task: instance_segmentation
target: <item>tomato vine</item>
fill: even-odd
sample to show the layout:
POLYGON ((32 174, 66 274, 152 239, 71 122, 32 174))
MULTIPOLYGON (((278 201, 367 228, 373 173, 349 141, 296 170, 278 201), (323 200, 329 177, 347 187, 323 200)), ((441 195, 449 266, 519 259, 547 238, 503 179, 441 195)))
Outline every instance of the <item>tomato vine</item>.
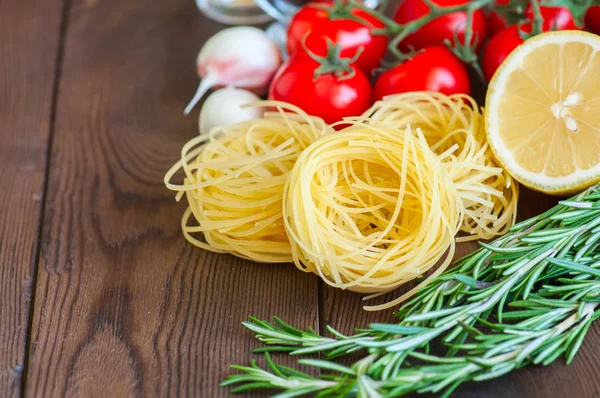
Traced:
MULTIPOLYGON (((495 12, 503 17, 511 24, 515 23, 519 25, 530 22, 532 28, 526 33, 519 29, 522 39, 526 39, 542 32, 544 19, 541 7, 564 7, 569 9, 576 21, 582 21, 589 6, 600 4, 600 0, 509 0, 499 4, 494 0, 473 0, 463 4, 448 6, 437 5, 433 0, 421 0, 429 9, 428 13, 420 17, 405 23, 399 23, 379 12, 371 9, 355 1, 336 0, 337 7, 349 6, 358 8, 378 19, 384 24, 384 29, 377 29, 377 34, 384 34, 394 37, 389 41, 388 50, 398 62, 406 59, 408 55, 400 50, 399 45, 407 36, 416 32, 422 27, 440 17, 454 13, 463 12, 467 14, 467 18, 464 35, 464 40, 459 41, 457 31, 452 42, 446 39, 445 44, 464 62, 474 68, 481 77, 483 77, 479 64, 479 57, 475 50, 478 43, 486 38, 474 37, 473 28, 473 13, 482 9, 495 12), (532 13, 529 21, 525 15, 525 10, 529 3, 532 13)), ((579 22, 579 27, 583 24, 579 22)))

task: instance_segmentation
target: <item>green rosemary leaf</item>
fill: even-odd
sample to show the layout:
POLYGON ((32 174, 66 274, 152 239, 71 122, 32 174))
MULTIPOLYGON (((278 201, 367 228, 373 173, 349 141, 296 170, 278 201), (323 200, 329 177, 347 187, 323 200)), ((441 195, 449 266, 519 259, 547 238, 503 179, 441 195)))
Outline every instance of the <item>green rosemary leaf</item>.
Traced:
POLYGON ((576 291, 580 291, 584 289, 595 285, 595 282, 582 282, 578 280, 572 280, 564 278, 560 278, 562 279, 558 281, 566 285, 558 286, 544 285, 543 288, 547 290, 543 293, 553 294, 552 295, 559 293, 569 292, 576 291))
MULTIPOLYGON (((246 381, 252 381, 253 377, 249 375, 245 374, 238 374, 234 375, 231 375, 226 378, 226 380, 222 381, 219 385, 223 387, 246 381)), ((240 370, 244 370, 237 367, 233 369, 240 370)))
POLYGON ((548 259, 548 261, 557 266, 563 268, 580 273, 584 273, 596 277, 600 277, 600 270, 576 263, 576 262, 566 260, 558 259, 548 259))
POLYGON ((566 348, 564 345, 560 345, 552 352, 550 354, 542 363, 542 365, 546 366, 553 362, 559 357, 563 355, 566 350, 566 348))
POLYGON ((389 396, 394 397, 396 397, 404 395, 412 391, 414 391, 414 384, 410 384, 404 383, 390 390, 389 391, 389 396))
POLYGON ((573 233, 574 228, 557 228, 541 230, 533 231, 528 233, 524 235, 520 239, 524 242, 523 238, 527 238, 529 237, 533 238, 540 237, 546 237, 550 236, 555 238, 560 235, 567 235, 573 233))
POLYGON ((280 328, 289 333, 294 334, 298 336, 302 336, 304 332, 296 328, 295 328, 281 320, 281 319, 275 316, 273 318, 275 322, 280 328))
POLYGON ((308 387, 295 388, 291 388, 289 389, 285 392, 274 395, 273 394, 273 398, 286 398, 301 397, 315 392, 321 389, 317 386, 306 386, 308 387))
POLYGON ((277 352, 290 352, 296 350, 296 346, 267 346, 265 347, 260 347, 253 350, 253 353, 258 353, 277 352))
POLYGON ((408 353, 402 352, 397 352, 395 353, 390 353, 387 362, 384 366, 381 373, 381 380, 388 380, 395 366, 401 366, 408 353))
POLYGON ((443 340, 442 338, 443 343, 447 344, 452 343, 457 344, 460 337, 461 336, 465 333, 465 329, 461 326, 462 321, 458 320, 460 321, 457 321, 457 325, 451 330, 451 332, 444 336, 443 340))
MULTIPOLYGON (((245 392, 250 390, 259 389, 264 389, 275 388, 268 382, 254 382, 252 383, 248 383, 244 385, 236 387, 231 390, 232 393, 238 393, 245 392)), ((225 384, 221 383, 221 386, 226 386, 225 384)))
POLYGON ((540 265, 536 266, 534 270, 528 278, 526 278, 527 282, 523 291, 522 296, 526 299, 530 293, 533 288, 535 283, 539 280, 540 276, 545 269, 547 264, 547 263, 542 262, 540 265))
POLYGON ((578 306, 577 316, 580 318, 582 318, 584 315, 584 311, 586 307, 586 303, 584 302, 580 302, 578 306))
POLYGON ((339 332, 335 329, 329 325, 326 325, 326 330, 337 338, 342 339, 346 339, 347 337, 339 332))
POLYGON ((486 351, 486 354, 482 357, 488 358, 514 350, 520 345, 527 342, 527 341, 531 340, 531 336, 527 335, 521 336, 518 335, 514 337, 494 346, 490 349, 486 351))
POLYGON ((462 359, 458 358, 449 358, 439 357, 418 352, 411 352, 409 356, 428 362, 442 364, 455 364, 462 363, 462 359))
POLYGON ((462 382, 461 380, 457 380, 452 385, 448 387, 440 397, 441 398, 447 398, 459 387, 462 382))
POLYGON ((469 334, 463 331, 464 332, 460 334, 455 338, 449 341, 448 337, 444 337, 442 340, 447 347, 448 347, 445 354, 445 358, 451 358, 455 356, 459 350, 458 346, 459 347, 463 346, 467 340, 469 334))
POLYGON ((399 351, 403 351, 411 348, 418 347, 434 338, 438 336, 442 331, 434 329, 412 336, 414 337, 407 337, 400 339, 394 344, 388 346, 387 350, 391 352, 399 351))
POLYGON ((299 342, 303 341, 301 337, 299 337, 281 332, 278 332, 268 328, 248 322, 241 322, 245 327, 251 330, 256 333, 260 336, 266 336, 276 338, 282 341, 299 342))
POLYGON ((462 283, 463 284, 468 286, 474 289, 478 289, 478 284, 476 279, 467 275, 457 274, 458 275, 454 275, 454 279, 462 283))
POLYGON ((302 379, 308 379, 312 378, 312 376, 296 369, 279 364, 280 365, 277 365, 280 370, 288 376, 297 378, 302 379))
POLYGON ((389 324, 373 323, 368 326, 373 330, 385 333, 395 334, 402 335, 411 335, 421 333, 429 330, 428 328, 415 326, 410 326, 395 324, 389 324))
POLYGON ((591 316, 590 319, 582 325, 582 327, 576 332, 576 337, 568 348, 566 354, 566 361, 569 365, 573 360, 581 345, 585 336, 587 333, 592 323, 591 316))
POLYGON ((420 322, 439 318, 456 312, 456 308, 449 308, 437 311, 433 311, 410 316, 405 319, 406 322, 414 323, 415 322, 420 322))
POLYGON ((342 346, 349 344, 347 340, 334 340, 329 342, 318 345, 302 348, 297 349, 291 352, 290 355, 305 355, 319 352, 323 352, 342 346))
POLYGON ((338 350, 334 350, 326 354, 325 357, 328 359, 333 359, 338 357, 345 356, 364 349, 364 347, 357 345, 355 346, 351 346, 350 348, 346 347, 340 347, 340 350, 343 349, 345 350, 342 352, 335 352, 338 350))
POLYGON ((345 366, 329 361, 322 360, 316 359, 299 359, 298 364, 310 366, 322 369, 325 369, 336 372, 343 373, 353 376, 356 374, 353 370, 345 366))
POLYGON ((550 219, 556 221, 563 221, 565 220, 578 221, 585 218, 589 213, 590 212, 584 209, 580 209, 582 210, 574 210, 561 213, 550 216, 550 219))
POLYGON ((274 329, 273 325, 265 321, 259 319, 253 316, 249 316, 249 319, 254 323, 261 327, 265 328, 266 329, 274 329))
POLYGON ((549 355, 553 353, 563 344, 565 340, 562 336, 552 341, 539 352, 532 362, 534 364, 539 364, 543 362, 547 359, 549 355))
POLYGON ((496 359, 489 359, 471 356, 466 356, 468 357, 464 357, 465 360, 479 366, 479 367, 484 368, 491 368, 497 365, 498 363, 496 359))
MULTIPOLYGON (((592 303, 599 303, 600 301, 600 296, 596 296, 594 297, 585 297, 585 302, 592 303)), ((597 292, 596 294, 598 294, 597 292)))
POLYGON ((382 397, 373 385, 372 380, 368 376, 364 375, 360 375, 358 384, 359 388, 359 396, 378 398, 382 397))
MULTIPOLYGON (((547 234, 540 236, 534 236, 536 237, 531 236, 534 232, 520 238, 523 243, 534 244, 546 243, 551 242, 556 242, 557 239, 561 239, 567 237, 572 236, 573 233, 572 228, 568 228, 568 232, 563 232, 561 233, 555 232, 559 229, 547 231, 542 231, 547 234)), ((535 232, 541 232, 540 230, 535 232)))
MULTIPOLYGON (((504 311, 503 316, 504 321, 510 321, 522 319, 527 319, 539 315, 546 313, 546 310, 541 310, 526 310, 508 311, 504 311)), ((500 319, 497 321, 502 322, 500 319)))
POLYGON ((494 378, 499 377, 511 371, 515 368, 515 364, 510 362, 488 372, 481 373, 473 377, 473 381, 480 381, 489 380, 494 378))
POLYGON ((462 329, 464 329, 471 337, 475 337, 479 335, 482 335, 483 333, 468 323, 468 321, 462 322, 464 321, 458 321, 458 323, 462 329))
POLYGON ((270 353, 265 353, 265 357, 266 363, 269 369, 276 375, 280 377, 285 377, 285 374, 279 370, 279 369, 275 363, 272 360, 269 354, 270 353))
POLYGON ((504 295, 500 300, 497 307, 497 318, 499 323, 502 323, 505 310, 505 304, 508 296, 506 295, 504 295))

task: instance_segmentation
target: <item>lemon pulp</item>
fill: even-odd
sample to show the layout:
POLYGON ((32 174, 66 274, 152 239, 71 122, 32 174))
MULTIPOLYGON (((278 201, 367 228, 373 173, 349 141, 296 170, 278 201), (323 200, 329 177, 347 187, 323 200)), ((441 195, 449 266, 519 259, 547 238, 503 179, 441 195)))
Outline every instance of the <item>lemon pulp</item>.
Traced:
POLYGON ((527 41, 513 52, 502 65, 490 83, 486 104, 487 108, 486 123, 488 139, 497 158, 517 180, 532 188, 550 193, 561 194, 585 188, 600 179, 600 36, 577 31, 562 31, 539 35, 527 41))

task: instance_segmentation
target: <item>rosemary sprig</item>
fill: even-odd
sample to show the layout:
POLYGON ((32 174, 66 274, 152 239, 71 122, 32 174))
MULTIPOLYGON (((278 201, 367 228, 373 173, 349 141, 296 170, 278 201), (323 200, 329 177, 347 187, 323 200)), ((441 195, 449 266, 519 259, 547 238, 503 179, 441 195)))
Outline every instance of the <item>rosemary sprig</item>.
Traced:
POLYGON ((320 369, 323 374, 317 378, 277 365, 267 356, 268 370, 236 367, 244 373, 230 376, 223 385, 241 384, 243 389, 272 387, 282 389, 286 397, 318 392, 320 396, 396 396, 411 392, 442 392, 449 394, 463 382, 487 380, 531 363, 549 364, 563 354, 568 362, 572 361, 593 321, 600 315, 600 188, 595 186, 538 216, 515 225, 509 233, 458 261, 455 267, 443 273, 398 311, 398 324, 373 324, 351 336, 346 336, 328 327, 332 337, 321 337, 312 330, 304 331, 291 327, 277 318, 271 323, 252 318, 244 325, 253 331, 267 346, 256 351, 286 351, 291 355, 323 354, 325 359, 299 359, 300 364, 320 369), (340 365, 330 359, 350 354, 358 351, 365 352, 364 357, 349 367, 340 365), (432 342, 443 342, 441 353, 432 354, 432 342))

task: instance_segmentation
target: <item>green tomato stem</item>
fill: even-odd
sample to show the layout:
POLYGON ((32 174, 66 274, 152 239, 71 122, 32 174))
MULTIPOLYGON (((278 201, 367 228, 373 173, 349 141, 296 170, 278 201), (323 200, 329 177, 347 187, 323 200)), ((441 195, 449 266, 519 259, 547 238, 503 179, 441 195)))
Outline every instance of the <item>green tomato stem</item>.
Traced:
POLYGON ((534 15, 532 27, 532 33, 534 34, 538 34, 542 32, 543 30, 543 25, 544 19, 541 12, 541 8, 539 3, 538 0, 531 0, 530 3, 531 4, 534 15))

